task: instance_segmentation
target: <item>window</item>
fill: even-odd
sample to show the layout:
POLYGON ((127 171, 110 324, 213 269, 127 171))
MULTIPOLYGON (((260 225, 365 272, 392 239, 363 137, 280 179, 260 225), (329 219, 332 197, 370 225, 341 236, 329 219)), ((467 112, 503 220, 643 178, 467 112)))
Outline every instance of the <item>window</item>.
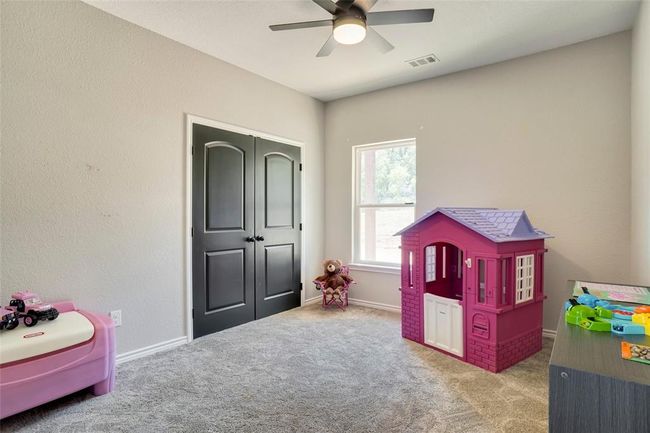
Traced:
POLYGON ((392 235, 414 221, 416 170, 416 155, 415 140, 411 139, 379 144, 353 147, 354 157, 354 230, 353 259, 355 263, 392 267, 400 266, 401 258, 399 247, 401 239, 392 235))
POLYGON ((533 299, 534 275, 534 255, 516 256, 516 294, 515 303, 521 303, 533 299))
POLYGON ((428 282, 432 282, 436 280, 436 246, 427 246, 425 249, 425 267, 426 273, 425 271, 426 276, 425 281, 428 282))
POLYGON ((509 303, 508 296, 511 277, 510 278, 511 266, 511 258, 505 258, 501 260, 501 304, 506 305, 509 303))
POLYGON ((414 280, 413 265, 413 252, 409 251, 408 262, 409 270, 408 274, 409 278, 409 287, 413 288, 414 284, 414 280))
POLYGON ((485 260, 481 259, 477 259, 478 271, 478 285, 479 289, 478 296, 478 303, 485 303, 486 299, 486 279, 485 260))
POLYGON ((445 279, 446 279, 446 246, 443 246, 442 249, 442 278, 445 279))

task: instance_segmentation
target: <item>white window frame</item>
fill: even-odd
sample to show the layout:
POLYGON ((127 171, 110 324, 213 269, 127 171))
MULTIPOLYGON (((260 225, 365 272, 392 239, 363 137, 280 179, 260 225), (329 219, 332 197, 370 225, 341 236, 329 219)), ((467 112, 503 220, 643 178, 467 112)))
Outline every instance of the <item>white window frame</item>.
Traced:
POLYGON ((400 273, 401 260, 396 263, 366 260, 362 260, 359 255, 361 250, 360 245, 360 233, 359 233, 361 209, 368 208, 415 208, 415 202, 401 203, 371 203, 361 204, 360 184, 359 179, 361 171, 361 152, 367 150, 376 150, 404 146, 416 146, 416 138, 405 139, 353 146, 352 149, 352 161, 353 165, 352 176, 353 191, 352 198, 352 258, 351 268, 381 272, 400 273))
POLYGON ((425 248, 425 282, 432 282, 436 281, 436 255, 437 249, 435 245, 430 245, 425 248))
POLYGON ((515 261, 515 304, 523 303, 532 300, 534 296, 535 272, 535 254, 528 254, 526 255, 516 256, 515 261))

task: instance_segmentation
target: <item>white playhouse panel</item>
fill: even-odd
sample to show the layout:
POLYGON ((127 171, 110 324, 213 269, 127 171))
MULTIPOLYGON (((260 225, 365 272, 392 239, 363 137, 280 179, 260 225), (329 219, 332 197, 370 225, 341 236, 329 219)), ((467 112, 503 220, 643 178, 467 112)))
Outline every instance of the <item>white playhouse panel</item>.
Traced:
POLYGON ((451 353, 460 357, 463 357, 463 314, 462 307, 459 300, 446 298, 426 293, 424 295, 424 322, 425 343, 451 353))

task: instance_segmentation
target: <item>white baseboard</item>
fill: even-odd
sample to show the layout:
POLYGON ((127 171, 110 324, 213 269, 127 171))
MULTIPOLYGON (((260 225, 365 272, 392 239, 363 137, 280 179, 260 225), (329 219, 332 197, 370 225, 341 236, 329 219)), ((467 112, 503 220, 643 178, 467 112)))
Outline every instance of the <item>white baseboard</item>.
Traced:
POLYGON ((302 304, 302 306, 304 306, 321 302, 322 298, 322 296, 316 296, 305 300, 302 304))
POLYGON ((547 329, 543 329, 542 332, 542 336, 546 338, 548 338, 555 339, 557 331, 555 330, 547 329))
POLYGON ((349 304, 367 307, 394 312, 401 312, 401 307, 392 305, 375 302, 352 298, 348 298, 349 304))
POLYGON ((164 351, 186 344, 188 341, 187 337, 183 336, 138 349, 120 354, 116 355, 116 364, 119 365, 119 364, 137 359, 159 352, 164 351))

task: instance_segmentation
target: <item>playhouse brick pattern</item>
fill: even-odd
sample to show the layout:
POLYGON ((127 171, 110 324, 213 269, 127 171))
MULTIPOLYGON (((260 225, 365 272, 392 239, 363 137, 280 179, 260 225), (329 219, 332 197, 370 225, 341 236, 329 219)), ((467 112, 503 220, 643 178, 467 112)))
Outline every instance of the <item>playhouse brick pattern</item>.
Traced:
MULTIPOLYGON (((412 340, 420 342, 424 339, 422 325, 423 321, 421 300, 422 294, 417 288, 417 285, 410 285, 408 275, 402 273, 401 293, 402 321, 402 337, 412 340)), ((420 237, 416 234, 408 234, 403 236, 402 244, 417 245, 420 237)), ((419 266, 414 266, 413 273, 414 281, 419 281, 421 270, 419 266)), ((408 262, 407 249, 403 249, 403 261, 408 262)), ((416 249, 413 258, 414 264, 418 262, 418 254, 416 249)))
POLYGON ((541 350, 542 346, 542 329, 540 328, 526 333, 507 342, 500 343, 496 345, 492 344, 488 341, 478 338, 468 337, 467 342, 467 362, 493 372, 499 372, 525 359, 541 350))

